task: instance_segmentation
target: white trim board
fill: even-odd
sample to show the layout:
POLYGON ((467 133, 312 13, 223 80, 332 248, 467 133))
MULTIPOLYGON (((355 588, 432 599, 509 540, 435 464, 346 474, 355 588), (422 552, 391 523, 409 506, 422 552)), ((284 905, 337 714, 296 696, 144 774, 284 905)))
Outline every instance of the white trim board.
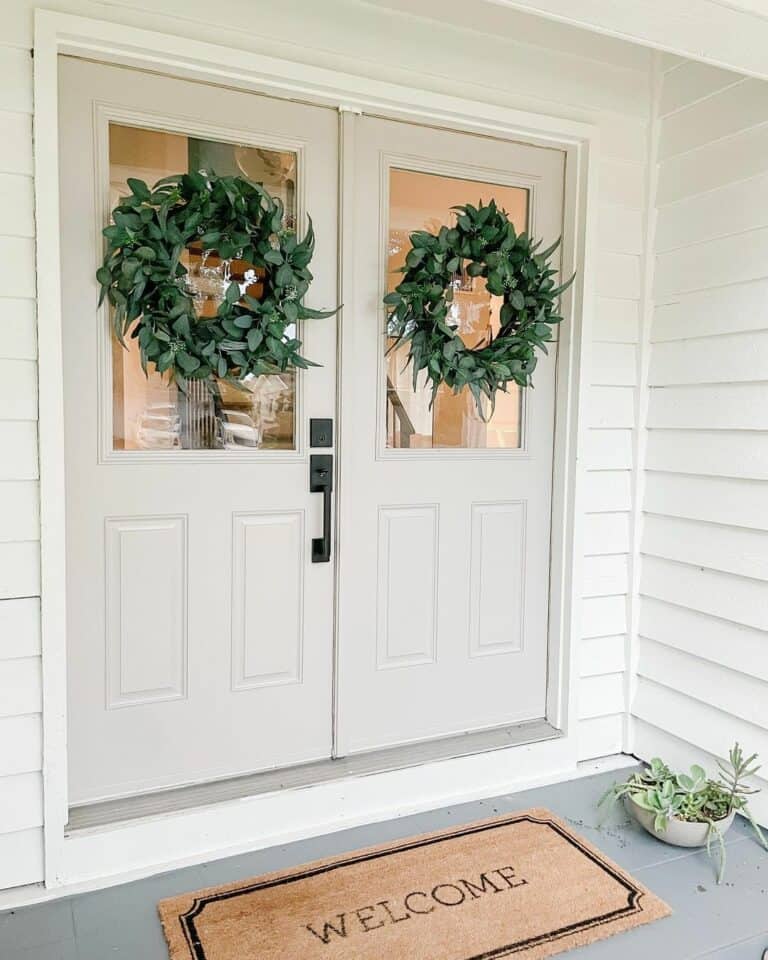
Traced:
POLYGON ((487 0, 492 3, 668 53, 677 56, 702 62, 762 79, 768 79, 768 8, 763 12, 737 8, 731 0, 645 0, 641 3, 619 2, 612 0, 487 0))
MULTIPOLYGON (((635 767, 638 761, 634 757, 623 754, 582 762, 575 769, 566 761, 562 768, 557 766, 557 741, 550 741, 553 751, 533 765, 533 745, 484 755, 486 767, 496 767, 493 781, 485 779, 483 787, 472 786, 457 790, 455 785, 482 775, 475 757, 443 762, 440 774, 441 790, 420 793, 423 766, 389 773, 386 786, 379 777, 367 777, 293 791, 287 818, 282 810, 286 794, 270 794, 268 806, 249 798, 205 809, 187 811, 184 817, 173 815, 124 824, 120 829, 99 828, 81 832, 72 840, 74 857, 83 870, 66 885, 47 889, 41 884, 0 892, 0 911, 114 886, 163 872, 368 824, 399 818, 452 804, 463 803, 635 767), (525 764, 527 774, 511 783, 505 774, 512 758, 525 764), (150 846, 157 857, 137 865, 136 851, 150 846), (406 805, 401 801, 404 794, 416 799, 406 805), (159 859, 174 850, 172 859, 159 859), (221 835, 225 825, 228 830, 226 837, 221 835), (520 750, 531 751, 526 758, 520 750)), ((434 784, 433 770, 428 779, 434 784)))
POLYGON ((594 125, 481 103, 136 28, 38 9, 35 15, 35 163, 38 272, 48 279, 38 292, 40 414, 45 875, 46 887, 67 889, 87 879, 103 882, 130 869, 152 873, 190 856, 205 859, 452 802, 507 791, 534 776, 575 774, 577 757, 575 703, 578 669, 573 651, 580 637, 582 541, 585 427, 580 418, 587 382, 584 352, 594 311, 594 252, 598 134, 594 125), (196 811, 100 830, 96 840, 82 835, 64 837, 67 817, 64 456, 63 452, 58 167, 58 55, 69 54, 195 80, 335 106, 343 113, 361 111, 554 147, 567 152, 563 270, 570 273, 578 262, 579 274, 570 299, 571 322, 560 346, 567 358, 562 374, 568 382, 557 418, 560 449, 555 487, 560 493, 563 534, 552 557, 551 615, 558 626, 553 648, 557 689, 550 721, 565 732, 561 739, 487 754, 427 764, 417 768, 258 797, 196 811), (456 783, 473 784, 470 790, 456 792, 456 783))

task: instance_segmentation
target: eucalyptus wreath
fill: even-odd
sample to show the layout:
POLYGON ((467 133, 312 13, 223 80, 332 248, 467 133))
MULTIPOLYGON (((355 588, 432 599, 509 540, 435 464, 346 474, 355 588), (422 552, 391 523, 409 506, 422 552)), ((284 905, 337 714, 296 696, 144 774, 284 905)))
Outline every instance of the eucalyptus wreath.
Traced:
POLYGON ((238 385, 248 374, 257 375, 316 365, 300 355, 301 341, 286 331, 300 320, 332 316, 336 311, 312 310, 301 303, 313 278, 309 268, 315 240, 311 217, 303 239, 284 226, 282 200, 271 196, 263 186, 242 178, 199 171, 165 177, 150 188, 143 180, 131 178, 126 181, 131 193, 121 199, 112 214, 113 223, 102 231, 108 244, 104 260, 96 275, 101 288, 100 304, 106 297, 113 307, 112 320, 115 334, 124 347, 127 334, 138 340, 143 371, 151 361, 159 373, 166 373, 184 390, 188 379, 213 381, 214 376, 238 385), (214 317, 198 317, 181 256, 191 243, 217 252, 223 261, 235 257, 255 266, 264 293, 258 300, 243 291, 236 281, 230 283, 214 317))
POLYGON ((517 234, 505 211, 492 200, 487 204, 456 206, 457 220, 453 228, 442 226, 437 234, 419 230, 410 235, 411 246, 402 269, 403 279, 383 300, 389 308, 387 332, 394 340, 390 351, 407 342, 415 390, 420 372, 424 370, 432 391, 432 401, 443 382, 457 394, 467 386, 473 394, 479 414, 484 418, 483 397, 488 397, 492 410, 497 390, 506 391, 509 381, 527 388, 537 363, 536 349, 547 352, 545 342, 552 340, 552 327, 562 321, 556 300, 575 278, 557 286, 553 278, 557 272, 550 260, 561 240, 539 252, 541 241, 534 241, 525 233, 517 234), (504 298, 500 310, 500 328, 495 335, 490 332, 473 345, 466 345, 448 318, 456 279, 465 271, 469 277, 485 277, 487 293, 504 298))

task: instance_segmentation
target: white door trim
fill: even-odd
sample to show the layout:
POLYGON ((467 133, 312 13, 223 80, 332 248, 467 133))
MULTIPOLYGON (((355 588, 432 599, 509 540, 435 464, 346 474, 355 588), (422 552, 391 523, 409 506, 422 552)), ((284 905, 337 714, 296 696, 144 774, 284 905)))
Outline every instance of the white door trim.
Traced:
MULTIPOLYGON (((586 385, 584 344, 594 313, 594 252, 598 134, 594 125, 449 96, 124 25, 36 9, 34 61, 37 257, 38 295, 41 541, 45 884, 48 888, 62 887, 92 875, 122 873, 120 855, 136 869, 176 862, 183 843, 188 857, 214 857, 243 845, 250 847, 393 815, 422 806, 413 799, 417 796, 428 806, 505 790, 535 773, 576 770, 575 701, 577 673, 575 644, 579 636, 581 568, 584 427, 580 419, 586 385), (490 761, 471 756, 392 775, 384 774, 348 784, 343 807, 331 790, 318 810, 321 787, 301 790, 275 803, 280 794, 256 798, 247 806, 250 825, 259 824, 262 807, 273 811, 270 829, 234 837, 224 824, 242 823, 227 807, 212 807, 204 814, 207 830, 190 814, 158 820, 102 832, 97 846, 105 852, 100 864, 82 837, 64 835, 67 816, 65 523, 61 295, 59 244, 58 55, 75 55, 108 63, 152 69, 168 75, 330 105, 349 110, 443 126, 558 148, 566 152, 564 275, 579 265, 579 275, 566 304, 566 322, 562 328, 560 372, 567 386, 558 393, 552 558, 550 694, 551 722, 565 732, 559 740, 496 752, 490 761), (456 784, 471 784, 456 793, 456 784)), ((341 278, 346 303, 353 279, 348 273, 341 278)), ((349 191, 349 173, 342 164, 342 193, 349 191)), ((350 211, 342 196, 342 224, 350 211)))

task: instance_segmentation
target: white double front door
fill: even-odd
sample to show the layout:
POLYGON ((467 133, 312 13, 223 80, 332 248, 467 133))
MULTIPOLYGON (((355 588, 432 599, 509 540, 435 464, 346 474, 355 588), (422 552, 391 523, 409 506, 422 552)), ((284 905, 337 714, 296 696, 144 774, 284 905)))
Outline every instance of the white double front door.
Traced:
MULTIPOLYGON (((278 768, 542 718, 546 711, 549 560, 556 366, 556 347, 536 368, 536 390, 501 395, 491 418, 479 415, 470 399, 441 390, 431 407, 429 391, 413 387, 403 351, 389 349, 382 296, 397 283, 413 230, 451 225, 456 203, 496 200, 522 229, 551 242, 562 230, 564 156, 556 150, 365 116, 86 62, 61 58, 60 119, 66 457, 68 698, 70 803, 79 804, 278 768), (239 175, 263 183, 285 203, 287 227, 303 231, 311 213, 317 237, 308 306, 327 309, 348 298, 338 319, 307 321, 299 332, 306 356, 321 365, 306 372, 260 378, 247 395, 223 387, 216 404, 206 389, 182 395, 156 375, 143 376, 136 351, 114 344, 94 275, 104 251, 100 233, 130 176, 149 182, 192 168, 239 175), (332 456, 336 481, 328 527, 321 492, 310 492, 310 469, 313 455, 332 456), (331 562, 318 562, 311 541, 330 536, 331 562), (310 420, 333 420, 333 447, 323 423, 311 443, 310 420), (343 150, 345 197, 339 198, 339 160, 343 150)), ((456 276, 451 320, 466 343, 476 342, 497 323, 498 304, 475 278, 456 276)), ((204 312, 213 310, 225 277, 239 278, 249 265, 192 247, 184 258, 204 312)))

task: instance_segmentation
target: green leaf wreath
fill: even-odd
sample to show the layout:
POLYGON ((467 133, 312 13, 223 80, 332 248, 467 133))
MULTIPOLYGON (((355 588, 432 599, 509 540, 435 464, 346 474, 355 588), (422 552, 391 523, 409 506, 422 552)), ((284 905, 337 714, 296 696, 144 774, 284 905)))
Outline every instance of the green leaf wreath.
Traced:
POLYGON ((203 171, 167 176, 151 187, 139 179, 127 179, 131 194, 121 199, 113 213, 113 223, 102 231, 108 243, 105 258, 96 275, 101 287, 100 304, 106 297, 113 306, 112 317, 115 334, 124 347, 127 334, 138 340, 143 371, 150 363, 184 389, 189 379, 211 381, 214 376, 237 385, 249 374, 254 376, 316 365, 300 355, 301 341, 287 334, 287 328, 304 319, 329 317, 337 311, 312 310, 301 303, 313 278, 309 268, 315 241, 311 218, 303 239, 284 226, 284 205, 261 185, 237 176, 222 177, 203 171), (222 260, 238 258, 257 267, 264 294, 258 299, 242 292, 238 282, 230 282, 215 317, 197 316, 181 256, 191 243, 217 252, 222 260))
POLYGON ((437 234, 419 230, 410 236, 412 246, 401 269, 404 279, 383 300, 390 308, 387 331, 394 340, 390 351, 407 341, 415 389, 422 369, 432 389, 432 401, 443 382, 456 393, 468 386, 475 399, 479 414, 484 418, 483 397, 487 397, 493 410, 495 393, 513 382, 528 387, 537 362, 536 349, 547 353, 545 343, 552 339, 552 327, 562 321, 557 305, 558 296, 573 282, 574 277, 557 287, 554 280, 557 270, 552 267, 550 258, 560 244, 560 239, 539 253, 540 241, 535 242, 525 233, 517 234, 505 211, 492 200, 487 204, 456 206, 457 220, 455 228, 441 227, 437 234), (489 294, 502 297, 499 331, 468 347, 448 321, 448 311, 453 292, 452 282, 464 269, 469 277, 484 277, 489 294))

